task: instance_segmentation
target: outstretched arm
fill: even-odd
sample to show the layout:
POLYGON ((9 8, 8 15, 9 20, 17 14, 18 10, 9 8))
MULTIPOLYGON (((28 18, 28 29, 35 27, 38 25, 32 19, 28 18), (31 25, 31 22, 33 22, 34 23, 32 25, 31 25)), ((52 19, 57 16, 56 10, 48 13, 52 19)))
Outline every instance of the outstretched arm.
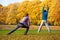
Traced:
POLYGON ((16 24, 20 23, 19 22, 19 21, 16 17, 16 24))

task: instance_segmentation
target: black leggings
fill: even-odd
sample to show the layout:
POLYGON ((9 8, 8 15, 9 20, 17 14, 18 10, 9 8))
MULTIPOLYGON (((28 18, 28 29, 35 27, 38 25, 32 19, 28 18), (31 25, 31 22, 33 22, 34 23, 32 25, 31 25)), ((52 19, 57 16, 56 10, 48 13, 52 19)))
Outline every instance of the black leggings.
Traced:
POLYGON ((24 34, 25 35, 26 35, 29 29, 29 26, 25 26, 24 24, 20 23, 18 23, 16 27, 17 28, 15 28, 8 33, 8 35, 9 35, 15 31, 19 28, 22 27, 22 28, 26 28, 26 30, 24 34))

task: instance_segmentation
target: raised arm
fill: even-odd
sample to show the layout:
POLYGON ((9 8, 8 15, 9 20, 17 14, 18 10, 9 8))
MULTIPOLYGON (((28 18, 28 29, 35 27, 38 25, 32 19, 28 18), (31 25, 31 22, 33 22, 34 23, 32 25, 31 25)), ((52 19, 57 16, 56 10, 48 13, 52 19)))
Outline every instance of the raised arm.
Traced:
POLYGON ((46 7, 47 5, 47 14, 49 12, 49 8, 47 4, 46 7))
POLYGON ((42 7, 42 13, 44 11, 44 7, 42 7))

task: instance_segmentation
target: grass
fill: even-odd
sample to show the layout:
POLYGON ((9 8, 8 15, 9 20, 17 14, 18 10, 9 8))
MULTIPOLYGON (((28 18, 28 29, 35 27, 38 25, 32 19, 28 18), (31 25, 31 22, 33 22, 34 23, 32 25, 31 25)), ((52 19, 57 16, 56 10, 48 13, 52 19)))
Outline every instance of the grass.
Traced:
POLYGON ((60 40, 60 26, 51 26, 50 29, 51 27, 51 32, 49 33, 46 29, 46 27, 43 27, 41 31, 42 32, 37 33, 39 32, 37 32, 38 26, 31 26, 30 30, 29 30, 27 35, 23 35, 25 31, 25 29, 20 29, 22 30, 19 29, 14 32, 10 35, 7 35, 8 32, 16 26, 14 25, 0 25, 0 40, 60 40))
POLYGON ((0 40, 60 40, 60 30, 52 30, 50 34, 47 30, 42 30, 42 31, 38 33, 37 30, 29 30, 28 35, 23 35, 25 31, 26 30, 17 30, 13 33, 10 35, 5 35, 11 30, 0 30, 0 40))
MULTIPOLYGON (((29 35, 33 34, 36 35, 40 34, 38 35, 43 34, 41 35, 49 34, 53 33, 54 34, 60 34, 60 30, 52 30, 51 33, 50 33, 46 30, 43 30, 38 33, 37 30, 29 30, 28 32, 28 36, 29 35)), ((25 30, 16 30, 16 31, 11 34, 24 34, 25 30)), ((11 30, 0 30, 0 35, 6 34, 11 30)))

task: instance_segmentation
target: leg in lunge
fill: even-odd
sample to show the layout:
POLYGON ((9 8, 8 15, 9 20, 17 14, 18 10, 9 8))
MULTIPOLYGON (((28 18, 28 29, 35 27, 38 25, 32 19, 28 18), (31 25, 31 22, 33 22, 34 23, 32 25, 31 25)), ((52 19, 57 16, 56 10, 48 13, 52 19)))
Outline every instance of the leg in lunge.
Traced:
POLYGON ((48 24, 48 23, 45 22, 45 24, 48 30, 48 32, 50 32, 50 28, 48 24))
POLYGON ((24 35, 27 35, 29 28, 30 27, 27 27, 25 32, 24 35))
POLYGON ((40 26, 38 30, 38 32, 40 32, 42 28, 43 22, 44 21, 42 21, 40 26))
POLYGON ((16 28, 15 28, 8 33, 8 35, 9 35, 15 31, 20 27, 17 25, 16 28))

